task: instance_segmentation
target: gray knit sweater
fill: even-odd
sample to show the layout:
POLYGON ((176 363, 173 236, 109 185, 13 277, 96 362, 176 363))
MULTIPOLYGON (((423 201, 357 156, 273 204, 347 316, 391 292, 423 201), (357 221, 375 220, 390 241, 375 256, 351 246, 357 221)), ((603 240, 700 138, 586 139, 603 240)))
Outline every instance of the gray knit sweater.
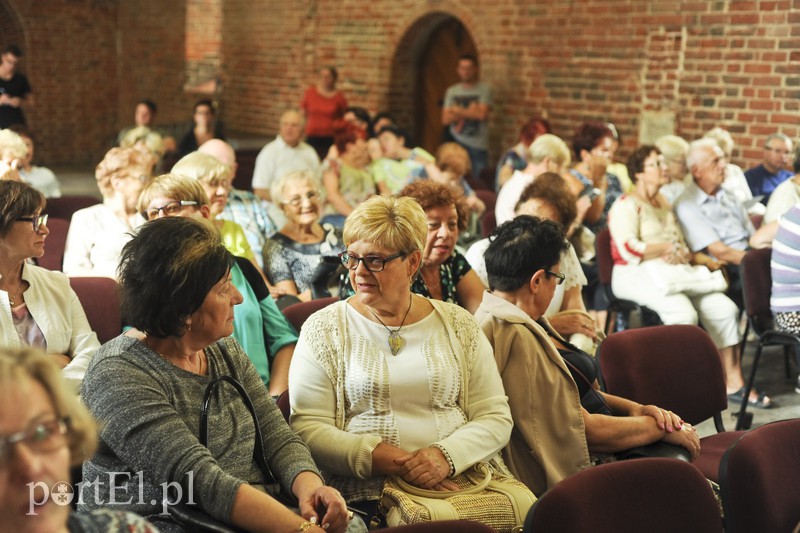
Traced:
POLYGON ((101 347, 88 368, 82 387, 82 398, 100 425, 100 446, 95 456, 84 464, 79 510, 107 507, 134 512, 163 522, 163 487, 166 482, 185 480, 190 471, 193 476, 193 500, 214 517, 228 522, 237 488, 243 483, 262 484, 264 479, 253 458, 255 431, 250 415, 234 388, 227 384, 219 386, 210 406, 208 449, 198 441, 201 402, 207 384, 216 377, 230 375, 242 384, 254 403, 264 439, 264 451, 270 468, 284 489, 289 492, 295 477, 304 470, 318 473, 307 447, 289 428, 249 359, 234 338, 225 338, 206 348, 208 376, 199 376, 172 365, 139 341, 122 334, 101 347), (114 493, 109 485, 113 472, 117 473, 114 493))

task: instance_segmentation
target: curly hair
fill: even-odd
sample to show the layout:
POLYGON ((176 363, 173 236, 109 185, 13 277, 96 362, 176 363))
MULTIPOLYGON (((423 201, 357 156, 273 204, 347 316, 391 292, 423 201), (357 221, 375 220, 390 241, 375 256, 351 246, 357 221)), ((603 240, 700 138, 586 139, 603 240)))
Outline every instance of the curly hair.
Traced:
POLYGON ((607 124, 599 121, 587 121, 580 124, 576 129, 574 133, 572 142, 573 146, 573 151, 577 161, 581 161, 581 152, 585 150, 589 152, 600 144, 602 140, 607 137, 614 140, 614 134, 607 124))
POLYGON ((626 164, 630 178, 633 183, 637 182, 636 174, 644 171, 645 160, 654 152, 659 155, 661 154, 660 150, 654 145, 642 145, 635 150, 629 157, 626 164))
POLYGON ((441 144, 435 153, 436 165, 441 171, 449 171, 458 177, 470 176, 472 171, 471 161, 467 150, 457 143, 453 142, 449 142, 441 144))
POLYGON ((0 236, 4 236, 11 230, 11 225, 20 217, 26 217, 45 210, 46 202, 43 194, 26 183, 22 182, 7 180, 0 180, 0 236))
POLYGON ((545 172, 539 176, 523 190, 515 210, 521 205, 532 199, 538 199, 547 202, 556 210, 559 216, 559 222, 565 230, 571 227, 577 216, 576 197, 564 180, 560 175, 550 172, 545 172))
POLYGON ((464 231, 469 221, 469 216, 470 212, 462 192, 450 185, 437 182, 427 179, 423 179, 411 183, 407 185, 399 192, 399 196, 414 198, 426 212, 433 208, 454 206, 457 212, 458 226, 459 231, 464 231))
POLYGON ((129 174, 143 175, 149 177, 152 171, 153 155, 146 150, 135 147, 127 148, 113 148, 107 152, 105 156, 95 169, 95 176, 98 187, 104 198, 113 194, 113 188, 111 182, 112 178, 119 177, 129 174))

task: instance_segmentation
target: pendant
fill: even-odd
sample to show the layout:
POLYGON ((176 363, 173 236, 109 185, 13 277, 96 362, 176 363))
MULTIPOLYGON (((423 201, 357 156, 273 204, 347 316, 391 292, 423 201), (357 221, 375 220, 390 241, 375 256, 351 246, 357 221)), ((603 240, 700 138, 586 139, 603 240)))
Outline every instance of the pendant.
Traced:
POLYGON ((405 341, 404 340, 397 330, 391 331, 388 340, 389 347, 392 355, 395 356, 404 345, 405 341))

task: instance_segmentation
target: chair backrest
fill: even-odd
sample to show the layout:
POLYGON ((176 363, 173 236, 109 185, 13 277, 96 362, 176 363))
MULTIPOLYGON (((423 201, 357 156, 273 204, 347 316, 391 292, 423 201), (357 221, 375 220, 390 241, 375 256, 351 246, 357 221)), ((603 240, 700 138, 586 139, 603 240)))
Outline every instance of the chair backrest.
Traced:
POLYGON ((747 251, 740 265, 740 272, 745 309, 748 319, 756 334, 760 336, 763 332, 772 328, 773 324, 770 300, 772 286, 771 269, 770 263, 772 251, 771 247, 747 251))
POLYGON ((599 347, 598 357, 607 392, 644 404, 652 404, 674 411, 692 425, 713 417, 720 423, 720 414, 728 405, 723 371, 718 352, 710 337, 703 329, 692 325, 666 325, 626 330, 609 335, 599 347))
POLYGON ((291 305, 282 310, 283 314, 296 330, 299 332, 303 324, 308 317, 315 312, 339 300, 337 297, 327 297, 294 304, 291 305))
POLYGON ((482 215, 481 220, 481 231, 483 238, 489 237, 497 226, 496 219, 496 214, 494 210, 490 210, 486 209, 488 210, 482 215))
POLYGON ((533 506, 526 520, 524 531, 539 533, 558 532, 587 533, 599 531, 660 533, 677 531, 703 533, 722 532, 722 525, 717 504, 708 482, 698 470, 690 464, 675 459, 649 458, 610 463, 586 469, 560 482, 544 494, 533 506), (664 516, 664 508, 669 510, 664 516))
POLYGON ((487 210, 494 211, 496 205, 497 195, 493 190, 483 189, 475 189, 475 193, 478 198, 485 204, 487 210))
POLYGON ((47 199, 45 212, 52 218, 58 218, 70 221, 74 212, 102 202, 100 199, 92 196, 84 195, 68 195, 57 198, 51 198, 47 199))
POLYGON ((800 521, 800 491, 797 487, 800 476, 800 418, 770 423, 747 432, 726 452, 720 464, 719 478, 725 518, 726 533, 738 533, 776 531, 791 531, 800 521))
POLYGON ((50 270, 61 271, 62 269, 66 240, 70 222, 61 218, 48 217, 47 227, 50 233, 46 236, 44 256, 37 259, 37 264, 42 267, 50 270))
POLYGON ((599 282, 604 285, 610 287, 612 278, 613 262, 611 247, 612 246, 610 232, 607 227, 596 233, 596 257, 598 269, 598 274, 599 282))
POLYGON ((252 191, 252 180, 255 167, 255 161, 261 149, 241 149, 236 151, 237 169, 233 181, 233 187, 240 190, 252 191))
POLYGON ((81 303, 90 325, 97 335, 99 342, 104 343, 119 335, 122 330, 122 322, 116 281, 110 278, 98 277, 71 277, 69 283, 77 295, 81 303))

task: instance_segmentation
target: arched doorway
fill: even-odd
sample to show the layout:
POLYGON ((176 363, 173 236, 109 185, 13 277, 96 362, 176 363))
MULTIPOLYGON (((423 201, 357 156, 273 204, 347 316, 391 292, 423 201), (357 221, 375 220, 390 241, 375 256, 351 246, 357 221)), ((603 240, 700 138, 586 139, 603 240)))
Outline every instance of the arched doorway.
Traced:
MULTIPOLYGON (((13 7, 7 1, 0 1, 0 34, 3 38, 0 38, 0 49, 10 44, 16 44, 21 48, 24 54, 28 54, 29 50, 22 25, 18 16, 13 7)), ((23 56, 22 64, 26 63, 27 57, 23 56)))
POLYGON ((433 152, 442 140, 441 112, 443 99, 447 87, 457 82, 456 67, 458 57, 463 54, 477 55, 475 43, 467 28, 455 17, 447 13, 437 12, 426 15, 413 24, 399 42, 392 66, 392 76, 389 97, 389 108, 396 116, 399 123, 408 127, 415 144, 433 152))

